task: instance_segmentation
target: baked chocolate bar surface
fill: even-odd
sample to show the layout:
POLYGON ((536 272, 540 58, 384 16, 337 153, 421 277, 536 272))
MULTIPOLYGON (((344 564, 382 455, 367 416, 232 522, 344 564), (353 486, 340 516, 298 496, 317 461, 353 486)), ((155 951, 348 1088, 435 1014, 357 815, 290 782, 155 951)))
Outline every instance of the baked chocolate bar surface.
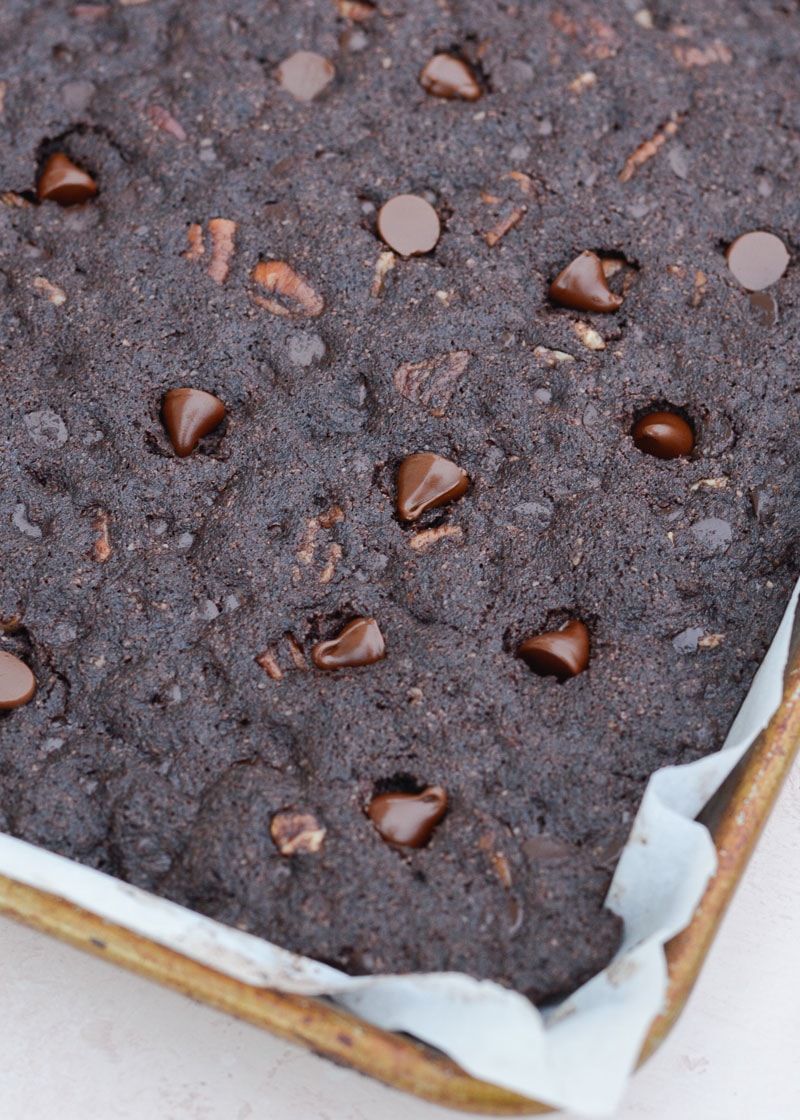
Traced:
POLYGON ((768 645, 798 572, 798 215, 800 10, 796 3, 487 3, 179 2, 66 6, 6 0, 0 12, 0 374, 5 419, 0 432, 0 649, 25 661, 38 682, 32 701, 0 713, 0 828, 352 973, 453 969, 501 981, 540 1002, 573 989, 612 957, 621 929, 602 902, 649 773, 717 749, 768 645), (467 491, 410 519, 398 512, 398 469, 414 453, 431 452, 467 471, 467 491), (444 789, 448 805, 418 848, 386 839, 369 810, 376 795, 444 789), (589 666, 573 677, 541 676, 517 652, 521 643, 574 620, 589 630, 589 666), (621 307, 603 312, 562 307, 547 295, 553 278, 585 250, 596 254, 621 307), (164 425, 163 396, 179 387, 206 391, 223 403, 225 417, 180 456, 164 425), (725 250, 748 231, 772 232, 793 258, 775 282, 752 294, 728 266, 725 250), (311 653, 356 618, 375 618, 386 647, 381 660, 328 672, 311 653), (408 257, 387 245, 398 229, 380 209, 398 194, 425 199, 439 220, 438 241, 408 257), (633 426, 655 411, 681 417, 692 429, 692 452, 664 460, 636 446, 633 426), (62 206, 43 173, 59 153, 95 184, 97 193, 62 206), (443 53, 450 97, 422 69, 443 53))

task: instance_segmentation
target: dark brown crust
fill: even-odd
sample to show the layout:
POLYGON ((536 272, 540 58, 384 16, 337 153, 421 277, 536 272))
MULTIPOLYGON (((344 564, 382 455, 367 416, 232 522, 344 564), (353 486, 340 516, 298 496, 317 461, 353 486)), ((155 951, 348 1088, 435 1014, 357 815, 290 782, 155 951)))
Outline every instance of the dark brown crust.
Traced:
POLYGON ((158 0, 87 22, 49 4, 9 0, 0 12, 3 66, 0 337, 5 408, 0 476, 2 646, 31 664, 39 685, 32 703, 0 717, 0 827, 289 946, 356 971, 456 968, 511 984, 540 1000, 570 989, 609 959, 620 931, 601 901, 648 774, 660 764, 690 760, 718 746, 773 632, 797 571, 797 266, 775 286, 779 322, 764 327, 725 265, 724 247, 748 229, 769 228, 796 254, 796 186, 800 144, 797 11, 764 3, 670 5, 648 31, 620 4, 414 5, 353 28, 330 3, 180 3, 158 0), (405 529, 396 519, 395 471, 405 456, 428 449, 463 465, 472 483, 462 500, 405 529), (445 786, 449 808, 427 847, 405 853, 380 840, 365 811, 376 792, 445 786), (431 197, 444 226, 434 254, 392 264, 374 229, 378 207, 404 191, 431 197), (626 298, 620 311, 596 317, 551 306, 547 284, 583 248, 621 264, 609 285, 626 298), (194 383, 224 400, 229 416, 185 461, 174 457, 158 416, 165 390, 194 383), (512 654, 525 636, 557 628, 570 616, 590 626, 590 668, 564 684, 535 676, 512 654), (319 673, 307 655, 357 615, 375 616, 386 639, 387 659, 357 670, 319 673), (687 415, 697 439, 689 461, 660 462, 635 450, 629 431, 641 414, 665 406, 687 415), (417 81, 426 59, 457 44, 486 87, 478 104, 431 99, 417 81), (97 179, 98 198, 80 208, 33 204, 39 168, 58 149, 97 179), (277 86, 273 69, 300 45, 332 59, 338 76, 315 103, 298 104, 277 86), (314 315, 279 294, 289 314, 271 313, 251 276, 260 259, 282 261, 315 292, 314 315), (277 812, 311 814, 326 834, 318 853, 283 856, 269 836, 277 812), (692 625, 716 639, 686 655, 671 640, 692 625), (210 274, 219 219, 235 224, 235 239, 210 274), (774 513, 757 521, 749 496, 757 486, 774 497, 774 513), (524 205, 526 216, 490 245, 484 236, 524 205), (712 517, 729 524, 731 534, 706 531, 712 517))

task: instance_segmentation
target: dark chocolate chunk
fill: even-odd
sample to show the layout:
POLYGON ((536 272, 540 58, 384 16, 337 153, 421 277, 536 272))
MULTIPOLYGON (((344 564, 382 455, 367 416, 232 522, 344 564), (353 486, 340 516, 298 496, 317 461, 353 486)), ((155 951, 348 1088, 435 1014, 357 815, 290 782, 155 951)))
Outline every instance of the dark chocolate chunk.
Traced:
POLYGON ((632 437, 636 446, 640 451, 663 460, 669 460, 691 454, 694 444, 693 431, 687 421, 677 414, 664 411, 659 411, 648 414, 637 421, 632 430, 632 437))
POLYGON ((401 256, 406 257, 428 253, 436 246, 440 235, 440 222, 435 209, 424 199, 415 195, 403 194, 394 197, 384 204, 379 212, 377 224, 379 234, 384 242, 401 256))
POLYGON ((186 457, 193 451, 201 438, 216 428, 226 415, 225 407, 217 397, 205 391, 191 388, 179 388, 168 391, 163 398, 161 414, 166 429, 176 453, 179 457, 186 457))
POLYGON ((727 263, 730 270, 742 286, 750 291, 760 291, 777 282, 783 275, 789 263, 789 254, 783 242, 775 235, 765 231, 753 231, 742 235, 731 244, 727 251, 727 263))
POLYGON ((398 472, 397 483, 397 502, 399 515, 403 521, 416 521, 427 510, 453 502, 465 493, 469 480, 465 471, 455 463, 433 453, 415 453, 404 460, 398 472))
POLYGON ((447 808, 447 793, 442 787, 432 786, 417 794, 394 792, 383 793, 373 798, 368 807, 368 815, 383 839, 395 845, 416 848, 424 846, 428 841, 435 827, 443 817, 447 808))
POLYGON ((460 58, 445 53, 441 53, 432 57, 426 64, 420 74, 420 83, 425 91, 433 96, 445 99, 461 99, 475 102, 481 95, 481 88, 467 64, 460 58))
POLYGON ((92 199, 97 193, 98 188, 92 176, 75 164, 64 153, 55 153, 48 160, 43 169, 37 185, 37 193, 40 201, 52 200, 63 206, 77 205, 92 199))
POLYGON ((381 660, 385 657, 385 643, 377 621, 373 618, 356 618, 346 625, 336 638, 318 643, 311 651, 311 660, 317 668, 327 670, 365 666, 381 660))
POLYGON ((589 660, 590 646, 588 628, 579 620, 571 620, 560 630, 541 634, 528 639, 520 644, 517 650, 517 656, 521 658, 540 676, 555 676, 562 681, 578 675, 587 668, 589 660))
POLYGON ((594 253, 588 250, 583 252, 568 265, 551 283, 549 291, 550 298, 563 306, 577 310, 603 312, 609 312, 617 310, 623 302, 622 297, 612 292, 608 286, 600 258, 594 253))
POLYGON ((36 680, 29 667, 21 660, 11 653, 4 651, 0 651, 0 710, 10 710, 26 704, 33 697, 36 687, 36 680))

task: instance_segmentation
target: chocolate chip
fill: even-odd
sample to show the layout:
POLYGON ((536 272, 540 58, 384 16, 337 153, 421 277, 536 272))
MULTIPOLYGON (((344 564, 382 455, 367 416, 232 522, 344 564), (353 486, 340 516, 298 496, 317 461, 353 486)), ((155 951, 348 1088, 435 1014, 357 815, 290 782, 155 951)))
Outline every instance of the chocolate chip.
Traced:
POLYGON ((685 147, 678 143, 673 143, 669 148, 667 156, 668 161, 672 170, 677 177, 682 180, 687 180, 689 172, 689 156, 685 147))
POLYGON ((562 681, 578 675, 586 669, 589 661, 589 634, 585 625, 577 620, 570 620, 562 629, 537 635, 521 643, 517 650, 517 656, 521 658, 540 676, 555 676, 562 681))
POLYGON ((338 636, 334 639, 317 643, 311 651, 312 662, 317 668, 325 670, 336 670, 341 668, 366 666, 381 660, 385 657, 385 643, 377 621, 373 618, 362 618, 353 620, 345 626, 338 636))
POLYGON ((420 74, 419 81, 425 91, 433 96, 446 99, 461 99, 474 102, 481 97, 481 88, 468 66, 462 59, 442 53, 434 56, 427 62, 420 74))
POLYGON ((320 850, 326 835, 326 830, 311 813, 286 810, 275 814, 270 823, 270 836, 281 854, 287 856, 315 854, 320 850))
POLYGON ((698 521, 691 526, 691 532, 700 544, 710 549, 724 551, 729 547, 732 539, 732 527, 728 521, 715 517, 709 517, 698 521))
POLYGON ((664 411, 658 411, 646 415, 638 420, 632 430, 632 438, 637 448, 644 453, 666 461, 691 454, 694 444, 694 437, 690 425, 679 415, 664 411))
POLYGON ((25 427, 32 441, 39 447, 53 449, 66 443, 69 437, 67 428, 61 416, 51 409, 47 408, 26 414, 24 418, 25 427))
POLYGON ((61 90, 61 99, 65 108, 71 113, 78 114, 85 112, 97 91, 96 86, 89 80, 76 80, 65 83, 61 90))
POLYGON ((771 326, 776 324, 778 319, 778 305, 776 299, 770 293, 764 292, 752 292, 749 297, 749 304, 751 309, 758 318, 762 326, 771 326))
POLYGON ((281 62, 276 71, 276 76, 280 86, 298 100, 304 102, 310 102, 320 94, 333 79, 335 75, 334 66, 329 60, 314 52, 306 51, 298 51, 281 62))
POLYGON ((416 520, 426 511, 449 503, 458 499, 467 489, 469 480, 465 471, 455 463, 433 453, 416 453, 406 458, 399 468, 397 480, 397 505, 401 519, 408 522, 416 520))
POLYGON ((10 710, 26 704, 32 697, 36 688, 36 681, 33 674, 27 665, 14 655, 4 651, 0 651, 0 710, 10 710))
POLYGON ((383 241, 401 256, 406 257, 428 253, 436 246, 440 235, 440 222, 435 209, 423 198, 408 194, 402 194, 394 197, 384 204, 379 213, 377 223, 378 232, 383 241))
POLYGON ((765 523, 771 521, 775 515, 777 505, 775 495, 772 490, 765 486, 757 486, 751 490, 751 499, 753 511, 758 522, 765 523))
POLYGON ((37 191, 39 201, 52 200, 63 206, 77 205, 88 201, 97 194, 97 186, 93 178, 85 171, 77 166, 64 153, 54 153, 45 165, 38 182, 37 191))
POLYGON ((416 848, 424 846, 428 841, 435 827, 445 814, 447 806, 447 793, 442 787, 432 786, 417 794, 393 792, 380 794, 373 798, 368 807, 368 815, 382 838, 392 844, 416 848))
POLYGON ((514 506, 512 512, 525 521, 528 526, 535 530, 540 531, 546 528, 552 520, 554 511, 553 503, 546 499, 520 503, 514 506))
POLYGON ((327 353, 325 342, 318 334, 297 332, 289 338, 287 348, 288 359, 291 363, 302 368, 306 368, 321 364, 325 360, 327 353))
POLYGON ((551 283, 549 291, 550 298, 561 305, 572 309, 588 311, 609 312, 617 310, 623 302, 622 297, 612 292, 608 286, 600 258, 594 253, 588 250, 583 252, 568 265, 551 283))
POLYGON ((702 627, 689 627, 672 637, 672 643, 675 650, 680 653, 687 654, 693 653, 697 651, 699 641, 703 636, 705 632, 702 627))
POLYGON ((219 609, 212 599, 204 599, 199 602, 197 613, 197 617, 202 620, 208 622, 212 621, 218 617, 220 613, 219 609))
POLYGON ((742 286, 749 291, 760 291, 775 283, 782 277, 789 263, 789 254, 783 242, 776 235, 763 231, 753 231, 742 235, 731 244, 727 251, 727 263, 730 270, 742 286))
POLYGON ((354 53, 360 53, 364 51, 368 48, 370 42, 369 37, 363 29, 359 28, 349 28, 342 33, 339 41, 340 49, 354 53))
POLYGON ((21 532, 32 539, 40 539, 42 536, 42 528, 28 520, 26 507, 24 503, 16 503, 14 509, 12 516, 12 524, 21 532))
POLYGON ((180 388, 168 391, 163 398, 161 414, 163 422, 175 451, 179 457, 187 457, 195 448, 199 440, 216 428, 226 415, 225 407, 217 397, 207 392, 191 388, 180 388))

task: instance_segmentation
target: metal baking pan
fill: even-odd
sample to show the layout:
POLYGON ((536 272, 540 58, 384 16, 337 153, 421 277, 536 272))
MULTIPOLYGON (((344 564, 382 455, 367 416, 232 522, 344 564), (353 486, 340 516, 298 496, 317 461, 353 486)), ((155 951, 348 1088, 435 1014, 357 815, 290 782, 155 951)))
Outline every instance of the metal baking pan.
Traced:
MULTIPOLYGON (((504 1116, 543 1114, 551 1107, 469 1076, 447 1057, 405 1036, 382 1031, 321 999, 285 994, 240 982, 78 907, 69 901, 0 875, 0 912, 249 1022, 390 1085, 446 1107, 474 1113, 504 1116)), ((665 1038, 686 1002, 721 921, 800 745, 800 629, 796 616, 784 683, 783 699, 771 721, 700 816, 714 837, 719 865, 688 927, 666 945, 669 985, 664 1008, 651 1025, 640 1054, 642 1063, 665 1038)))

